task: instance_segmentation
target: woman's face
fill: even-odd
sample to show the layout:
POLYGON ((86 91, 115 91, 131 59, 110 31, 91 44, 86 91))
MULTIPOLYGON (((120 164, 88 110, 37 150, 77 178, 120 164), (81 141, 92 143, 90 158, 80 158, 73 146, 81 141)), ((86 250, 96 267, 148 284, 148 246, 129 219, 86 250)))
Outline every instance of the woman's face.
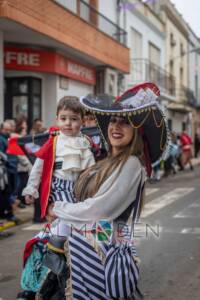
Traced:
POLYGON ((116 155, 123 151, 124 148, 130 143, 134 136, 134 130, 127 119, 122 117, 114 116, 110 118, 110 122, 108 128, 108 136, 110 143, 112 147, 112 154, 115 155, 116 155))

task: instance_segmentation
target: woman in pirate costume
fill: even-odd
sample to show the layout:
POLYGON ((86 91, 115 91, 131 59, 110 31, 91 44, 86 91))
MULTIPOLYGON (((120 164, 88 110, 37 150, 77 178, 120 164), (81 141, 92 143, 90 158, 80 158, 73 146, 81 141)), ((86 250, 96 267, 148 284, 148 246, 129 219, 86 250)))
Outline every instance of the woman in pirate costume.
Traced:
POLYGON ((73 299, 97 300, 110 299, 136 299, 139 294, 137 285, 139 274, 138 265, 132 240, 133 224, 137 221, 140 214, 143 202, 143 194, 146 175, 145 168, 149 177, 151 173, 151 163, 155 162, 162 155, 167 143, 167 132, 164 117, 158 105, 159 90, 153 83, 144 83, 127 91, 120 97, 114 100, 110 98, 88 96, 81 100, 83 106, 95 115, 101 132, 108 145, 109 154, 106 158, 82 173, 76 184, 76 196, 81 203, 72 203, 56 202, 53 210, 56 216, 68 225, 71 229, 71 234, 66 245, 66 252, 67 260, 70 271, 70 276, 67 281, 66 300, 73 299))

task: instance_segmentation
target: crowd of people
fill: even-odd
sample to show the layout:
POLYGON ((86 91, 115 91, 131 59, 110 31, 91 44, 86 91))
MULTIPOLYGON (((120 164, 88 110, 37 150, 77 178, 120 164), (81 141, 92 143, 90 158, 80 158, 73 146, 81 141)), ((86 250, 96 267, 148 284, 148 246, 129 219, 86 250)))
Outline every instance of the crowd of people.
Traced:
MULTIPOLYGON (((22 191, 27 183, 28 177, 31 170, 32 166, 29 160, 26 156, 19 156, 7 154, 8 140, 11 137, 25 137, 28 133, 28 129, 26 117, 22 117, 16 120, 12 119, 5 120, 0 127, 0 218, 9 220, 17 223, 21 221, 15 216, 16 210, 25 208, 26 204, 23 196, 22 195, 22 191)), ((39 119, 35 119, 32 127, 30 131, 31 134, 36 134, 45 132, 46 130, 43 126, 43 122, 39 119)))
MULTIPOLYGON (((27 121, 25 117, 21 117, 18 119, 8 119, 3 122, 0 126, 0 219, 6 219, 9 221, 13 221, 20 224, 20 219, 15 216, 16 210, 26 208, 27 204, 25 201, 25 197, 21 194, 26 185, 28 180, 29 175, 32 169, 32 165, 30 161, 27 157, 23 155, 19 155, 7 154, 8 140, 11 137, 24 137, 28 135, 28 134, 33 135, 39 134, 47 132, 47 128, 45 128, 41 119, 35 119, 30 130, 28 128, 27 121)), ((90 112, 85 113, 83 123, 84 127, 95 127, 96 125, 95 118, 90 112)), ((46 221, 40 217, 40 207, 39 200, 34 203, 35 207, 33 220, 35 223, 46 221)), ((95 143, 98 144, 100 143, 100 136, 94 136, 93 138, 95 143)))
POLYGON ((157 161, 153 164, 153 171, 152 176, 150 180, 151 184, 161 180, 161 174, 163 177, 167 177, 171 174, 175 174, 179 171, 183 171, 189 167, 191 171, 194 169, 191 158, 193 157, 197 158, 199 156, 200 144, 200 139, 198 134, 196 133, 193 141, 189 134, 184 130, 180 135, 175 132, 170 132, 170 141, 169 145, 168 150, 163 160, 157 161))

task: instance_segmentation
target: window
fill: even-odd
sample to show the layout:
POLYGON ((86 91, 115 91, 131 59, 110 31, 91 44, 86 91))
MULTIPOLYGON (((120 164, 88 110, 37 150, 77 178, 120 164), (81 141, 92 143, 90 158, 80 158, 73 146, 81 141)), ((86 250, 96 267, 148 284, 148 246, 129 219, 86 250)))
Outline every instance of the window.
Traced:
POLYGON ((150 62, 149 67, 149 75, 148 73, 147 78, 151 81, 158 83, 156 84, 160 83, 161 79, 161 74, 158 67, 160 66, 160 49, 156 47, 156 46, 151 43, 149 43, 149 58, 150 62))
POLYGON ((160 49, 153 44, 154 43, 149 42, 149 58, 150 62, 154 63, 156 65, 160 66, 161 54, 161 53, 160 49))
POLYGON ((13 77, 9 78, 5 78, 6 86, 5 90, 4 107, 5 108, 4 115, 4 119, 11 118, 18 118, 21 116, 25 116, 27 119, 29 128, 32 126, 33 120, 37 118, 41 118, 41 79, 30 77, 13 77))
POLYGON ((80 2, 80 17, 86 21, 89 22, 90 20, 90 7, 88 6, 90 3, 90 1, 88 0, 84 0, 84 4, 83 2, 80 2))
POLYGON ((176 43, 176 39, 175 41, 173 33, 170 33, 170 43, 171 47, 175 47, 176 43))
POLYGON ((182 42, 180 45, 180 56, 186 55, 185 54, 184 48, 182 42))
POLYGON ((77 1, 73 0, 74 1, 70 0, 56 0, 56 2, 57 2, 63 6, 64 7, 68 9, 74 13, 77 13, 77 1))
POLYGON ((131 60, 131 80, 133 80, 133 82, 139 82, 143 80, 144 72, 143 64, 142 63, 140 59, 142 58, 142 36, 138 31, 133 28, 131 28, 130 36, 131 40, 130 52, 131 60))
POLYGON ((170 75, 172 75, 173 77, 174 73, 174 64, 173 60, 170 60, 170 71, 169 69, 170 75))
POLYGON ((136 30, 132 28, 131 29, 131 58, 134 59, 142 58, 142 35, 136 30))
POLYGON ((16 119, 22 116, 28 118, 28 96, 24 95, 19 95, 17 96, 13 96, 12 99, 12 117, 16 119))
POLYGON ((182 66, 180 69, 180 85, 183 85, 184 74, 184 70, 182 66))

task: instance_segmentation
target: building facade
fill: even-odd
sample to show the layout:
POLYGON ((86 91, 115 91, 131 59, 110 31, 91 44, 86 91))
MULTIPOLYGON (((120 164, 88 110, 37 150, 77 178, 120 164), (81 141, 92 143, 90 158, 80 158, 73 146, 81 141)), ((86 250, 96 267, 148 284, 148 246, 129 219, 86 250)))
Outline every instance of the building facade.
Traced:
POLYGON ((189 34, 189 38, 188 59, 188 66, 189 64, 188 73, 188 102, 191 107, 193 110, 193 133, 196 134, 194 133, 200 134, 200 41, 199 39, 189 26, 188 25, 189 34))
POLYGON ((120 7, 120 26, 127 25, 124 28, 128 34, 127 44, 130 49, 130 74, 126 76, 125 87, 129 88, 134 85, 146 81, 156 82, 161 92, 160 103, 163 109, 165 110, 168 102, 175 99, 174 95, 175 87, 175 79, 168 73, 164 70, 166 53, 166 46, 165 42, 166 38, 164 21, 155 13, 153 8, 142 1, 138 0, 134 0, 130 1, 122 1, 120 7))
POLYGON ((7 118, 16 118, 22 115, 26 116, 30 126, 35 118, 43 118, 46 127, 55 122, 55 114, 57 101, 64 95, 73 95, 80 96, 96 92, 106 92, 117 96, 117 83, 118 75, 129 73, 129 50, 126 45, 126 32, 111 20, 109 16, 105 17, 101 12, 101 1, 95 0, 56 0, 20 1, 10 0, 0 0, 0 53, 1 57, 0 72, 0 122, 7 118))
POLYGON ((187 93, 188 83, 188 28, 186 23, 174 5, 168 0, 161 0, 160 3, 160 13, 165 24, 166 40, 166 49, 165 68, 167 72, 171 74, 175 79, 175 99, 168 104, 167 108, 167 112, 168 124, 170 129, 179 133, 186 129, 191 133, 192 131, 192 121, 191 123, 192 110, 189 104, 188 106, 188 97, 187 93))

